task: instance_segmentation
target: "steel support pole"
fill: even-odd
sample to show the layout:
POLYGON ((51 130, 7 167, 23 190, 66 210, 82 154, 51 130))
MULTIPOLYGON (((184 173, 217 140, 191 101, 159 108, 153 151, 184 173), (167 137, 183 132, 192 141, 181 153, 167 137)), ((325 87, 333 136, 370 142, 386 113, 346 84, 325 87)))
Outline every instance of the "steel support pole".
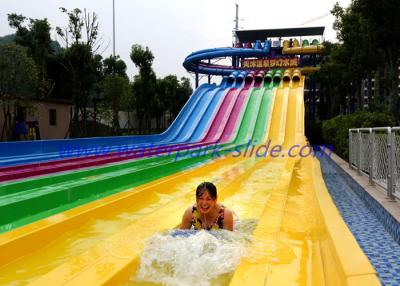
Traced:
POLYGON ((359 175, 361 175, 361 133, 359 129, 357 129, 357 170, 359 175))
POLYGON ((372 186, 374 184, 373 180, 374 174, 373 175, 375 163, 374 162, 374 150, 375 142, 374 133, 372 128, 369 128, 369 140, 370 146, 369 163, 369 182, 372 186))
MULTIPOLYGON (((209 73, 208 78, 208 84, 212 83, 211 82, 211 76, 209 73)), ((209 58, 208 60, 208 64, 210 65, 211 64, 211 60, 209 58)))
POLYGON ((116 53, 115 50, 115 0, 113 0, 113 56, 114 58, 116 53))
POLYGON ((390 169, 389 167, 390 181, 390 189, 389 186, 389 179, 388 182, 388 195, 391 200, 394 200, 395 179, 394 171, 396 163, 395 161, 396 157, 396 149, 395 140, 396 140, 394 132, 393 132, 390 127, 389 136, 390 144, 390 148, 388 154, 389 163, 390 169))
POLYGON ((348 134, 348 138, 349 142, 348 141, 349 155, 349 168, 352 169, 352 155, 353 157, 352 150, 352 132, 349 128, 348 134))
POLYGON ((389 199, 394 200, 394 189, 395 185, 394 183, 395 175, 394 177, 395 161, 394 163, 395 155, 395 146, 394 142, 395 142, 394 134, 390 128, 389 127, 388 137, 389 135, 388 142, 388 161, 389 165, 388 172, 388 187, 387 194, 389 198, 389 199))

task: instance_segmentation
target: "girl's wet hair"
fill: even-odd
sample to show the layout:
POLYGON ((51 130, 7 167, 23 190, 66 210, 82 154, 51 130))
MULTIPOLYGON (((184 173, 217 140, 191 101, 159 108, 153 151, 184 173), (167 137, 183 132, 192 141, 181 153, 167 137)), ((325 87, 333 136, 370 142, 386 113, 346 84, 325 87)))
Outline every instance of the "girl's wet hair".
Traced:
POLYGON ((196 198, 199 198, 207 190, 212 199, 217 199, 217 189, 215 185, 213 183, 209 182, 204 182, 200 184, 199 184, 196 190, 196 198))

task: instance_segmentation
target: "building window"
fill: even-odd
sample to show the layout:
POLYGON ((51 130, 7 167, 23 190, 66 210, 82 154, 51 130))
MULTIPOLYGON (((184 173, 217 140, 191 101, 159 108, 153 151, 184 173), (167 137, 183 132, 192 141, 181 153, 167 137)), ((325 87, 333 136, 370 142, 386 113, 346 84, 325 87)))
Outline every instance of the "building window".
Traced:
POLYGON ((49 109, 49 125, 52 126, 56 126, 56 109, 49 109))

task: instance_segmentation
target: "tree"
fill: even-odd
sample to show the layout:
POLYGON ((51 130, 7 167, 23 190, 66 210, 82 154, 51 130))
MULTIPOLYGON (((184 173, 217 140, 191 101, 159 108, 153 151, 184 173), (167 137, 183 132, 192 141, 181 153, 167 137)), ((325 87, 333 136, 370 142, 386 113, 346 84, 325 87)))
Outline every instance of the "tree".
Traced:
POLYGON ((20 107, 28 108, 32 106, 32 101, 35 97, 35 91, 37 84, 37 71, 33 59, 28 56, 26 48, 12 43, 0 46, 0 101, 5 119, 2 130, 1 140, 7 139, 11 139, 11 132, 12 124, 17 115, 17 109, 20 107))
POLYGON ((320 87, 319 117, 321 119, 327 119, 350 110, 349 106, 347 105, 346 98, 352 98, 352 96, 349 92, 349 88, 351 80, 346 71, 349 56, 346 53, 342 44, 336 43, 324 42, 323 58, 321 63, 320 70, 309 77, 314 77, 320 83, 321 89, 320 87))
POLYGON ((177 92, 176 94, 176 98, 172 100, 173 104, 174 105, 171 107, 171 111, 174 119, 176 117, 193 92, 193 90, 191 87, 190 81, 189 79, 185 77, 181 77, 177 92))
POLYGON ((350 83, 349 88, 355 95, 357 105, 356 109, 362 110, 364 105, 363 99, 363 95, 361 90, 362 86, 362 80, 371 77, 374 72, 379 65, 380 59, 378 49, 378 45, 371 37, 370 26, 365 20, 360 12, 351 5, 346 9, 344 9, 337 4, 333 8, 332 13, 336 18, 334 23, 334 27, 337 32, 338 38, 342 43, 343 54, 345 55, 346 67, 343 71, 345 75, 350 83))
POLYGON ((400 7, 398 1, 394 0, 384 0, 380 1, 364 0, 353 0, 351 6, 354 11, 361 14, 364 21, 368 27, 367 34, 373 43, 376 43, 376 48, 375 53, 377 54, 381 53, 383 56, 385 68, 384 69, 385 77, 387 81, 386 87, 389 92, 389 111, 399 119, 400 115, 398 111, 399 107, 398 89, 399 77, 399 71, 398 71, 400 52, 400 7))
POLYGON ((130 55, 132 62, 141 70, 139 71, 143 71, 150 72, 145 69, 151 69, 152 63, 154 59, 154 56, 147 46, 144 48, 140 45, 136 44, 132 46, 130 55))
POLYGON ((9 35, 5 35, 7 36, 0 37, 0 45, 5 45, 3 44, 11 43, 15 42, 15 34, 11 34, 9 35))
POLYGON ((134 77, 133 88, 133 92, 135 99, 136 108, 136 113, 138 120, 138 127, 140 135, 143 131, 143 124, 147 124, 146 129, 150 129, 151 118, 152 112, 152 107, 154 106, 156 89, 157 81, 156 76, 152 68, 152 64, 154 57, 152 53, 148 47, 144 48, 139 45, 133 45, 130 56, 132 61, 139 70, 139 75, 134 77))
POLYGON ((72 101, 74 105, 74 110, 71 129, 73 136, 86 136, 88 115, 87 109, 92 93, 94 93, 96 89, 96 85, 99 80, 100 75, 98 70, 101 66, 101 58, 94 56, 88 46, 81 44, 74 44, 60 55, 60 62, 67 72, 67 77, 63 80, 67 80, 70 84, 68 86, 72 101))
POLYGON ((117 75, 106 75, 102 82, 101 88, 103 99, 103 110, 111 110, 112 116, 111 114, 113 130, 113 135, 120 135, 119 115, 119 111, 123 109, 128 98, 131 95, 129 82, 128 78, 123 76, 117 75))
POLYGON ((13 14, 8 14, 8 18, 9 24, 12 28, 16 29, 15 42, 27 48, 28 55, 32 57, 36 63, 38 74, 38 78, 37 93, 38 97, 43 98, 48 97, 53 87, 47 77, 47 63, 49 54, 53 53, 52 43, 50 35, 51 27, 46 18, 44 19, 34 19, 30 18, 28 26, 25 25, 27 18, 21 15, 13 14))
POLYGON ((176 76, 174 75, 169 75, 157 81, 157 96, 159 104, 159 110, 163 112, 161 114, 161 112, 155 116, 161 116, 164 118, 163 122, 165 122, 165 119, 167 111, 171 112, 171 107, 173 106, 173 102, 177 96, 178 86, 179 88, 179 82, 176 76))
POLYGON ((169 120, 173 120, 178 114, 186 102, 193 91, 190 84, 190 80, 188 78, 182 77, 180 81, 178 79, 176 75, 169 75, 161 79, 158 79, 157 84, 156 103, 153 107, 153 116, 156 120, 159 127, 162 116, 165 122, 166 113, 168 110, 171 116, 169 120))
POLYGON ((127 75, 126 71, 127 67, 125 63, 118 55, 114 57, 115 56, 110 55, 110 57, 104 59, 103 62, 103 71, 104 75, 110 75, 115 74, 123 77, 127 77, 127 75))
POLYGON ((93 13, 91 14, 84 10, 84 16, 79 8, 74 9, 69 11, 64 8, 60 8, 62 12, 68 16, 69 23, 67 28, 63 29, 59 27, 56 28, 58 34, 64 42, 66 48, 57 58, 59 64, 65 69, 67 77, 63 79, 69 83, 66 86, 69 92, 74 105, 74 112, 70 128, 72 136, 87 136, 87 127, 88 113, 87 109, 90 99, 98 90, 99 83, 102 78, 102 71, 101 56, 95 54, 101 44, 98 43, 98 31, 99 27, 97 14, 93 13))
MULTIPOLYGON (((355 97, 357 102, 357 109, 363 109, 363 97, 361 91, 361 81, 375 76, 378 81, 380 86, 386 89, 388 94, 387 101, 389 111, 399 119, 400 115, 398 112, 399 104, 398 92, 399 74, 398 70, 400 53, 400 20, 398 16, 400 12, 400 7, 396 0, 385 0, 376 2, 371 0, 353 0, 349 7, 345 9, 336 4, 331 13, 336 17, 334 28, 337 32, 338 38, 341 42, 341 50, 346 57, 344 61, 346 64, 343 72, 350 84, 346 89, 350 89, 350 93, 355 93, 355 97), (376 77, 377 74, 382 74, 382 77, 376 77)), ((384 106, 385 102, 377 102, 370 99, 369 106, 370 111, 384 106)))
POLYGON ((63 41, 67 49, 74 44, 84 44, 89 47, 92 52, 96 53, 102 45, 101 41, 98 37, 99 27, 98 17, 96 13, 88 13, 85 8, 82 16, 82 10, 76 8, 72 10, 67 10, 66 8, 60 7, 61 12, 67 15, 69 22, 68 27, 64 28, 56 27, 56 31, 63 41), (84 34, 85 38, 81 35, 84 34))

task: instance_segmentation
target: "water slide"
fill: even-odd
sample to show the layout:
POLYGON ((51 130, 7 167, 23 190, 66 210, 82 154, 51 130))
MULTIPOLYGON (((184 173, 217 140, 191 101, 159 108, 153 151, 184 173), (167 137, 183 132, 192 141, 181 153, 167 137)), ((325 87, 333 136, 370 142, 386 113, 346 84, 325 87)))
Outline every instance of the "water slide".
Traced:
POLYGON ((1 165, 3 166, 19 164, 23 164, 31 162, 38 162, 57 159, 60 157, 60 150, 73 146, 74 147, 113 146, 136 143, 145 143, 153 140, 163 140, 169 136, 175 134, 175 130, 177 130, 187 118, 201 98, 204 93, 216 89, 215 85, 204 84, 195 91, 169 128, 164 133, 157 135, 128 136, 93 138, 87 138, 60 140, 23 141, 21 142, 2 142, 0 150, 1 165))
MULTIPOLYGON (((172 147, 176 150, 194 148, 219 141, 218 133, 213 140, 206 136, 213 134, 213 130, 209 130, 209 125, 213 122, 221 127, 224 124, 218 124, 219 120, 212 120, 218 114, 224 116, 224 104, 221 106, 221 101, 226 103, 225 95, 243 88, 244 92, 251 86, 253 78, 245 77, 246 73, 242 72, 231 76, 227 79, 224 79, 219 87, 203 85, 193 95, 178 116, 172 125, 167 131, 160 135, 156 135, 147 140, 147 144, 143 143, 134 145, 130 144, 115 146, 108 146, 103 143, 102 148, 97 149, 88 147, 84 145, 71 145, 74 149, 70 150, 65 146, 56 154, 43 154, 28 156, 28 159, 17 156, 17 160, 22 160, 27 162, 31 160, 40 161, 37 163, 0 167, 0 182, 41 175, 65 171, 102 165, 134 158, 144 157, 139 155, 141 150, 146 149, 150 152, 162 153, 166 146, 172 147), (63 157, 72 157, 77 156, 79 158, 73 158, 41 162, 50 158, 63 157), (83 154, 89 150, 93 150, 96 155, 83 154), (131 154, 127 157, 126 153, 131 154), (219 110, 221 107, 223 111, 219 110), (105 149, 107 153, 104 154, 105 149)), ((15 155, 12 159, 7 159, 7 164, 15 161, 15 155)), ((229 140, 225 134, 223 142, 227 142, 229 140)), ((121 137, 116 137, 117 142, 121 141, 121 137)), ((98 139, 92 139, 93 142, 98 139)), ((33 142, 27 142, 28 145, 33 142)))
MULTIPOLYGON (((203 138, 211 119, 218 109, 218 104, 225 95, 224 88, 231 86, 235 83, 227 81, 232 78, 232 73, 229 79, 224 79, 218 88, 211 85, 203 85, 196 91, 168 130, 161 135, 141 136, 132 136, 112 138, 102 138, 100 143, 99 139, 82 139, 55 141, 5 143, 3 150, 7 149, 7 156, 0 157, 0 164, 12 166, 0 167, 0 182, 76 169, 97 166, 130 159, 128 156, 121 156, 121 143, 124 150, 129 150, 130 154, 135 150, 145 148, 155 148, 175 143, 196 142, 203 138), (88 157, 91 151, 95 154, 88 157), (141 142, 135 145, 131 142, 141 142), (60 157, 65 158, 60 161, 60 157), (54 151, 58 148, 58 152, 54 151)), ((215 54, 217 50, 213 49, 209 52, 199 51, 196 55, 197 59, 215 54)), ((219 140, 218 136, 210 142, 210 138, 206 138, 206 142, 213 143, 219 140)), ((246 55, 255 51, 251 49, 241 51, 246 55)), ((193 63, 192 54, 185 62, 193 63)), ((226 142, 229 138, 225 135, 222 141, 226 142)), ((268 48, 264 48, 262 52, 268 52, 268 48)), ((256 53, 261 52, 257 48, 256 53)), ((236 87, 241 86, 237 82, 236 87)), ((179 148, 179 143, 175 148, 179 148)), ((204 140, 200 143, 205 144, 204 140)))
MULTIPOLYGON (((196 166, 213 158, 213 148, 209 148, 206 156, 189 156, 186 148, 182 153, 174 153, 170 156, 155 156, 138 160, 134 160, 118 164, 113 164, 102 167, 59 174, 52 176, 34 178, 1 184, 0 187, 0 231, 3 232, 68 209, 97 199, 146 182, 196 166)), ((238 89, 239 97, 229 115, 224 112, 223 116, 217 116, 214 120, 215 125, 222 125, 220 121, 228 117, 227 127, 221 135, 231 138, 232 131, 238 124, 247 122, 248 114, 253 111, 244 110, 243 106, 247 101, 250 82, 242 89, 238 89), (245 115, 245 120, 239 119, 245 115)), ((232 148, 238 145, 246 143, 242 137, 238 136, 228 143, 219 146, 226 148, 232 148)), ((197 149, 204 155, 207 144, 211 142, 197 145, 197 149)), ((213 132, 209 131, 208 135, 212 136, 213 132)), ((248 124, 244 127, 238 129, 248 128, 248 124)), ((142 154, 143 158, 149 154, 142 154)))
MULTIPOLYGON (((244 156, 244 148, 240 157, 231 152, 225 152, 223 157, 212 160, 197 161, 189 168, 167 174, 167 168, 163 168, 164 175, 131 187, 122 184, 120 191, 18 228, 0 235, 0 272, 0 283, 18 285, 158 285, 162 283, 169 285, 191 284, 198 285, 379 285, 375 272, 345 225, 333 204, 323 182, 317 158, 288 157, 288 146, 305 143, 304 130, 304 106, 303 102, 304 76, 294 80, 288 75, 278 88, 271 82, 250 90, 250 96, 244 97, 240 120, 232 133, 228 129, 232 116, 226 121, 225 129, 234 136, 232 143, 243 145, 248 140, 282 145, 284 150, 278 157, 268 157, 244 156), (162 232, 172 229, 178 225, 185 209, 193 203, 194 197, 193 190, 197 183, 205 180, 212 181, 219 187, 218 199, 235 211, 236 215, 235 231, 225 239, 217 239, 204 231, 189 237, 177 238, 162 232), (186 266, 210 254, 208 247, 216 258, 208 261, 208 267, 199 264, 192 270, 186 266), (186 247, 191 247, 196 240, 202 242, 191 252, 185 252, 186 247), (152 256, 148 249, 165 251, 152 256), (228 254, 218 249, 231 249, 228 254), (238 253, 236 249, 245 249, 245 253, 238 253)), ((61 178, 42 184, 54 187, 63 182, 61 178)), ((87 174, 81 180, 95 180, 96 174, 87 174)), ((232 115, 238 102, 237 98, 233 108, 227 102, 224 110, 232 109, 232 115)), ((104 190, 110 184, 95 184, 104 190)), ((86 185, 77 194, 89 189, 86 185)), ((227 144, 225 148, 232 148, 233 144, 227 144)))
MULTIPOLYGON (((243 119, 241 123, 249 121, 254 115, 253 110, 254 112, 254 108, 249 108, 249 106, 248 105, 245 113, 244 111, 243 119)), ((232 163, 226 166, 225 163, 226 160, 216 165, 220 166, 220 170, 222 167, 222 171, 225 170, 229 170, 230 166, 234 166, 232 164, 237 165, 237 163, 235 163, 236 159, 231 159, 232 163)), ((247 138, 244 136, 240 137, 238 137, 233 141, 240 143, 244 143, 247 138)), ((244 127, 249 128, 250 124, 246 123, 239 128, 240 130, 244 127)), ((260 128, 265 128, 265 124, 260 124, 260 128)), ((258 133, 262 134, 266 131, 264 130, 262 131, 258 131, 258 133)), ((207 165, 203 167, 203 172, 207 169, 207 165)), ((247 133, 242 131, 237 134, 245 134, 247 133)), ((79 229, 76 229, 77 233, 75 234, 79 235, 79 229)), ((265 113, 268 113, 268 110, 264 110, 265 113)), ((231 174, 231 171, 227 172, 231 174)), ((227 173, 225 172, 227 171, 223 172, 221 173, 227 173)), ((15 230, 18 231, 18 230, 19 229, 15 230)), ((44 242, 46 241, 41 241, 44 242)))
MULTIPOLYGON (((148 136, 146 140, 139 144, 126 144, 111 146, 107 146, 104 142, 97 146, 92 144, 99 144, 97 139, 92 139, 93 142, 89 142, 93 147, 82 145, 78 142, 71 141, 69 146, 63 143, 64 147, 60 146, 60 150, 56 153, 42 153, 25 157, 15 156, 5 159, 8 165, 14 162, 29 162, 34 161, 37 163, 0 167, 0 182, 63 171, 96 166, 112 163, 139 157, 138 155, 134 156, 136 150, 149 149, 153 151, 157 151, 167 146, 175 146, 177 150, 181 145, 183 148, 196 147, 192 144, 188 145, 190 143, 202 141, 209 129, 208 127, 211 122, 215 122, 214 117, 218 112, 221 101, 223 101, 228 90, 238 90, 241 86, 241 82, 236 81, 234 77, 229 84, 224 80, 218 88, 212 85, 204 85, 199 88, 190 99, 171 126, 167 131, 160 135, 148 136), (44 160, 55 159, 56 157, 60 160, 47 161, 41 162, 44 160), (93 154, 85 154, 85 152, 93 152, 93 154), (126 157, 126 153, 134 154, 126 157), (76 156, 78 158, 67 158, 76 156), (60 157, 69 159, 59 159, 60 157)), ((116 141, 121 141, 121 137, 116 137, 116 141)), ((242 73, 238 78, 245 77, 242 73)), ((134 140, 139 137, 131 136, 134 140)), ((29 145, 33 142, 25 142, 29 145)), ((10 144, 20 144, 18 142, 10 144)))
MULTIPOLYGON (((9 170, 17 170, 22 163, 26 168, 28 163, 32 163, 30 167, 49 165, 54 164, 48 161, 56 160, 60 163, 69 163, 69 161, 60 159, 75 157, 85 157, 92 152, 94 155, 105 152, 110 153, 114 151, 116 153, 121 150, 121 146, 131 149, 139 148, 145 146, 149 146, 178 143, 184 142, 180 135, 184 126, 192 126, 198 122, 200 117, 202 117, 207 110, 207 119, 211 119, 218 102, 224 97, 225 90, 230 88, 235 82, 228 84, 225 78, 219 86, 207 84, 204 84, 197 89, 195 91, 171 125, 166 131, 160 134, 153 135, 88 138, 57 140, 26 141, 18 142, 6 142, 0 143, 0 166, 11 166, 13 167, 0 169, 1 175, 9 170)), ((207 125, 200 125, 200 134, 205 133, 207 125)))

